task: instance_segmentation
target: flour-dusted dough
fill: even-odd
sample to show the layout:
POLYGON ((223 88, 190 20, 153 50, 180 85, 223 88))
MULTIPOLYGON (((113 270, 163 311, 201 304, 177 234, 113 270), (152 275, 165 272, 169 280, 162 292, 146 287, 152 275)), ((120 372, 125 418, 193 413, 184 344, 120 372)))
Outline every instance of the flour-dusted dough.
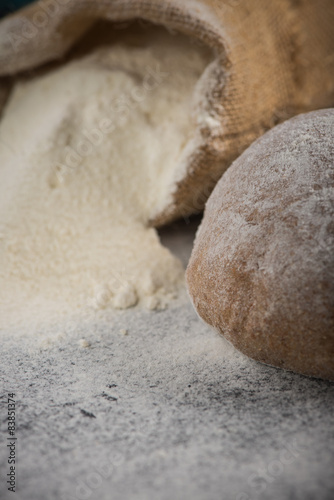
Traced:
POLYGON ((195 307, 202 318, 226 337, 238 349, 247 355, 262 362, 312 376, 334 379, 334 110, 324 110, 299 116, 275 128, 256 142, 236 161, 219 182, 207 204, 204 219, 197 235, 195 245, 187 272, 188 287, 195 307))

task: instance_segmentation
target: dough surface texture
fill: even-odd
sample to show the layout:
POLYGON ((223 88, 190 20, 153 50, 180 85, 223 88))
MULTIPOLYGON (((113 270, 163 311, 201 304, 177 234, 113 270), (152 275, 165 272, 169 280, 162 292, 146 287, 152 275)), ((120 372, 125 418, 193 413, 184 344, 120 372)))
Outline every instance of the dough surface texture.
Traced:
POLYGON ((217 330, 238 349, 255 360, 316 377, 334 379, 334 110, 328 109, 299 116, 277 127, 258 140, 236 160, 217 185, 206 206, 204 218, 196 237, 195 245, 187 271, 188 288, 195 307, 200 316, 217 330))

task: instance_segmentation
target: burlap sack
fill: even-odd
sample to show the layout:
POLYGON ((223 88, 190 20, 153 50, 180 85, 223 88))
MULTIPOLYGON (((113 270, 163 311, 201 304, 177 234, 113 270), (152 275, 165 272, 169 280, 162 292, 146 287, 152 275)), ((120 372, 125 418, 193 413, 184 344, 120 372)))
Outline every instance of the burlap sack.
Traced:
POLYGON ((197 144, 180 176, 172 203, 154 217, 153 224, 159 225, 180 216, 186 216, 202 208, 215 183, 230 164, 249 144, 271 127, 297 113, 334 105, 334 0, 100 0, 41 0, 6 18, 0 24, 0 95, 0 106, 4 103, 11 80, 9 76, 62 57, 99 18, 111 21, 110 31, 114 23, 140 18, 195 37, 215 50, 216 59, 207 72, 206 80, 210 120, 199 128, 197 144))

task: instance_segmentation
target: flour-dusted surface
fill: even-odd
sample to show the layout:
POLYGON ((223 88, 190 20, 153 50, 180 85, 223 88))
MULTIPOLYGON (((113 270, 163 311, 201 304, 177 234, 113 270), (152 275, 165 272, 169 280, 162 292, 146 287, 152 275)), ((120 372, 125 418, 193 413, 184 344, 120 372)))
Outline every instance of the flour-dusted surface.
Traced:
MULTIPOLYGON (((334 458, 333 421, 334 387, 332 383, 305 377, 255 363, 239 354, 220 337, 199 320, 186 297, 175 300, 167 310, 149 312, 139 308, 125 311, 97 311, 95 319, 85 322, 79 319, 70 325, 58 324, 34 337, 23 335, 19 342, 1 332, 1 397, 9 391, 16 391, 17 404, 18 494, 5 492, 6 452, 2 425, 0 449, 0 497, 4 500, 148 500, 328 500, 332 500, 334 492, 333 463, 334 458)), ((162 240, 185 262, 191 250, 194 229, 183 222, 172 229, 163 230, 162 240)))
POLYGON ((71 314, 80 309, 83 315, 95 308, 111 307, 123 309, 139 304, 150 309, 164 307, 174 296, 183 282, 184 269, 181 264, 168 250, 161 246, 155 229, 149 227, 149 221, 169 204, 175 187, 175 176, 196 128, 196 114, 199 110, 196 85, 208 63, 208 52, 179 37, 172 38, 164 30, 147 44, 145 38, 129 45, 117 44, 97 51, 27 83, 18 84, 6 108, 0 127, 0 326, 46 322, 60 313, 71 314))

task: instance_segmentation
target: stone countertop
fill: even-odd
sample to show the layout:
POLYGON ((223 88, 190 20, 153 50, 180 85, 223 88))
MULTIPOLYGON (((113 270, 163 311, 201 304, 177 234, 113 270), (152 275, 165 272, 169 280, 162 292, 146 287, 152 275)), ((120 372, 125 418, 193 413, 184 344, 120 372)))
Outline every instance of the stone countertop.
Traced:
MULTIPOLYGON (((25 500, 260 500, 332 500, 334 496, 334 427, 333 417, 334 383, 305 377, 256 363, 237 352, 222 338, 199 320, 185 294, 164 311, 148 312, 137 308, 123 312, 106 312, 82 324, 79 317, 69 328, 60 324, 31 338, 28 334, 14 340, 2 332, 1 378, 2 422, 0 454, 0 498, 25 500), (6 404, 8 392, 16 392, 17 450, 17 494, 7 492, 6 404)), ((196 219, 188 224, 184 221, 162 231, 162 241, 187 262, 197 223, 196 219)))

